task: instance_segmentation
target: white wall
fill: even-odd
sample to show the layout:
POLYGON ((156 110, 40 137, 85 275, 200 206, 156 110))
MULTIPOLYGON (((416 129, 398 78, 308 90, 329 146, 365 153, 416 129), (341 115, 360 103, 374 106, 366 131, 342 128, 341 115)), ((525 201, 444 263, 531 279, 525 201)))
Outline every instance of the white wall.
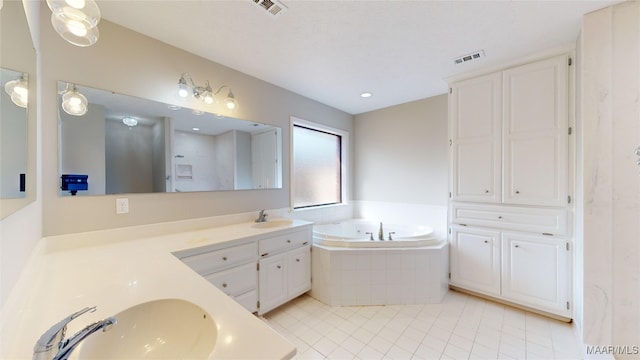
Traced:
POLYGON ((355 131, 354 152, 355 171, 356 175, 353 198, 356 200, 425 204, 447 206, 448 185, 447 180, 448 168, 447 151, 448 147, 447 122, 447 94, 429 98, 354 116, 355 131))
MULTIPOLYGON (((586 344, 631 346, 640 344, 640 170, 636 163, 635 148, 640 145, 640 111, 637 104, 640 94, 640 2, 630 1, 589 14, 584 17, 581 48, 582 60, 581 100, 582 124, 582 202, 581 214, 583 221, 584 270, 583 339, 586 344)), ((616 358, 637 358, 638 354, 618 354, 616 358)))

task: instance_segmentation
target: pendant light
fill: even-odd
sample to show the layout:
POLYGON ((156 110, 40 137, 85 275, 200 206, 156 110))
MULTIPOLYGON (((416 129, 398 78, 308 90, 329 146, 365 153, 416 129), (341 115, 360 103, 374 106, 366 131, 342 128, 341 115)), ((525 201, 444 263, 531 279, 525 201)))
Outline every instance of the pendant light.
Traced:
POLYGON ((47 4, 52 12, 51 21, 54 28, 59 35, 67 41, 72 44, 83 47, 89 46, 95 44, 99 37, 99 32, 97 26, 101 18, 100 10, 94 0, 47 0, 47 4))
POLYGON ((19 107, 26 108, 28 104, 28 83, 25 74, 21 74, 19 78, 7 82, 4 87, 6 92, 10 97, 13 103, 19 107))

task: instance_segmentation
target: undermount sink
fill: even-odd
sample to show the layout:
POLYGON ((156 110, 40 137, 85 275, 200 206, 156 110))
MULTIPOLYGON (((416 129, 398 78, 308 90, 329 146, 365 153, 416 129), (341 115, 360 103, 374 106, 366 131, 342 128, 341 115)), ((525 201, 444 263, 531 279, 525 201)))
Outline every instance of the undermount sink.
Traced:
POLYGON ((276 219, 274 220, 268 220, 264 222, 259 222, 252 225, 255 228, 272 228, 286 226, 292 225, 293 221, 289 219, 276 219))
POLYGON ((109 331, 96 333, 86 339, 79 350, 78 359, 207 359, 215 347, 217 335, 217 328, 215 322, 208 313, 195 304, 180 299, 163 299, 140 304, 129 308, 115 315, 117 322, 109 331))

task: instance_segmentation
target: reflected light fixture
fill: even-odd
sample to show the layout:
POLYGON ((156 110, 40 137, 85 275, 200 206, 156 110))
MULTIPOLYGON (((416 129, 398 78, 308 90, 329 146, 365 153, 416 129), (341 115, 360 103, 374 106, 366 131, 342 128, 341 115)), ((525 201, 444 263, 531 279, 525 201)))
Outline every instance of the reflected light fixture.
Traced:
POLYGON ((62 96, 62 107, 65 112, 70 115, 77 116, 81 116, 87 113, 88 109, 88 102, 85 96, 78 92, 75 85, 67 83, 65 90, 61 92, 62 96))
POLYGON ((21 74, 19 78, 7 82, 4 87, 6 92, 10 97, 13 103, 19 107, 26 108, 28 104, 28 82, 25 74, 21 74))
POLYGON ((370 92, 364 92, 359 95, 363 98, 368 98, 372 96, 372 93, 370 92))
POLYGON ((90 46, 96 43, 99 37, 98 24, 101 18, 100 10, 94 0, 46 0, 47 4, 52 12, 51 21, 54 28, 61 37, 72 44, 83 47, 90 46))
POLYGON ((135 118, 127 116, 128 117, 123 117, 122 122, 129 127, 132 127, 137 126, 138 122, 135 118))
POLYGON ((235 110, 237 106, 237 102, 231 88, 227 85, 221 85, 215 93, 213 92, 209 81, 207 79, 205 86, 197 86, 191 77, 188 73, 182 73, 178 83, 178 95, 183 98, 188 97, 190 93, 195 98, 207 105, 212 105, 217 103, 215 97, 225 88, 230 88, 227 97, 223 102, 225 106, 228 110, 235 110))

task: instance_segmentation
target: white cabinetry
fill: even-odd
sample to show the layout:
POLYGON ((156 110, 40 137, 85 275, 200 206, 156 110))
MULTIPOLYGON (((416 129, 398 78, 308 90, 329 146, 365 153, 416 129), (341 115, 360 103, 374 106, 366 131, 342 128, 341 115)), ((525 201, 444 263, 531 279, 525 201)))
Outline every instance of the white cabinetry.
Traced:
POLYGON ((260 240, 260 248, 261 258, 259 262, 259 314, 263 314, 311 289, 311 258, 310 253, 311 229, 307 229, 260 240))
POLYGON ((562 55, 451 84, 449 102, 451 147, 450 200, 450 283, 457 287, 571 319, 571 221, 569 149, 569 56, 562 55))
POLYGON ((176 255, 187 265, 225 293, 233 298, 251 312, 257 311, 258 288, 257 279, 257 257, 258 247, 257 242, 253 240, 248 242, 236 242, 219 244, 214 246, 184 251, 176 255))
POLYGON ((176 252, 175 256, 207 280, 239 303, 248 310, 263 314, 311 289, 311 263, 310 248, 312 227, 308 222, 303 225, 264 234, 176 252))

